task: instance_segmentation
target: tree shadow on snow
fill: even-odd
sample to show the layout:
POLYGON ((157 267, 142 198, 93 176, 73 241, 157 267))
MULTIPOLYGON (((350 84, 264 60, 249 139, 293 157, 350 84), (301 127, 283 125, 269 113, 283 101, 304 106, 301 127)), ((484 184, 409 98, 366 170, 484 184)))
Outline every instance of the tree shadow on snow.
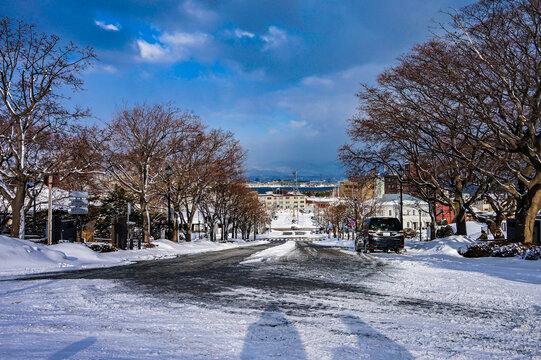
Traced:
POLYGON ((334 352, 333 359, 337 360, 352 359, 397 359, 409 360, 414 358, 404 347, 396 343, 386 336, 378 332, 357 317, 352 315, 342 315, 341 320, 347 327, 349 331, 345 336, 352 335, 356 336, 356 347, 346 346, 339 347, 334 352))
POLYGON ((282 311, 276 305, 272 304, 266 307, 266 308, 257 322, 249 326, 240 358, 243 360, 255 359, 282 358, 301 359, 306 359, 305 349, 298 333, 293 324, 288 321, 282 311))
POLYGON ((48 360, 58 360, 67 359, 86 349, 94 344, 98 340, 94 337, 89 337, 73 343, 61 349, 48 357, 48 360))

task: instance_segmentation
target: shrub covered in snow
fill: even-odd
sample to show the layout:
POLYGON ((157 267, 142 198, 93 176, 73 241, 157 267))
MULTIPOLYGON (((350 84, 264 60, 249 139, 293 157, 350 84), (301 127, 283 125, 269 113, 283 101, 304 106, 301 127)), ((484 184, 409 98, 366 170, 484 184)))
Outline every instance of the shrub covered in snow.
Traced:
POLYGON ((404 231, 404 237, 407 238, 413 238, 417 237, 417 231, 414 230, 410 228, 404 228, 403 233, 404 231))
POLYGON ((452 226, 448 225, 440 228, 436 231, 436 237, 438 238, 442 238, 449 237, 455 234, 452 226))
POLYGON ((534 247, 533 246, 529 248, 523 256, 524 259, 529 260, 537 260, 541 259, 541 247, 538 246, 534 247))
POLYGON ((458 253, 463 256, 471 258, 486 257, 512 257, 519 256, 527 260, 537 260, 541 258, 541 247, 536 245, 532 245, 520 243, 514 243, 497 241, 499 242, 490 242, 479 244, 475 244, 468 246, 465 250, 461 248, 458 249, 458 253))
POLYGON ((104 253, 117 251, 117 249, 115 247, 108 243, 88 243, 87 246, 92 250, 100 253, 104 253))

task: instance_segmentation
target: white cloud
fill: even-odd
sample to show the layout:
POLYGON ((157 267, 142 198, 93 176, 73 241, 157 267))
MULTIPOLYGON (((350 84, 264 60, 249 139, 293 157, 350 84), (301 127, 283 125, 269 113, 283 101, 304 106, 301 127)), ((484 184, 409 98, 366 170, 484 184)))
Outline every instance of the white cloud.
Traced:
POLYGON ((306 127, 307 123, 307 121, 299 121, 291 120, 288 125, 289 126, 294 129, 300 129, 306 127))
POLYGON ((209 39, 209 35, 202 33, 193 33, 178 32, 174 33, 166 33, 159 37, 159 40, 164 43, 171 46, 197 46, 202 45, 209 39))
POLYGON ((137 40, 137 45, 139 49, 139 54, 142 60, 153 62, 158 62, 166 60, 168 54, 167 50, 161 44, 157 43, 151 44, 143 40, 137 40))
POLYGON ((117 25, 111 24, 107 24, 102 21, 96 20, 95 21, 95 25, 107 31, 118 31, 121 29, 120 25, 116 24, 117 25))
POLYGON ((172 33, 165 33, 157 37, 155 43, 150 43, 141 39, 137 40, 137 45, 139 49, 139 55, 141 60, 151 62, 174 62, 187 60, 196 53, 200 54, 205 51, 206 45, 212 38, 210 35, 203 33, 195 33, 176 32, 172 33))
POLYGON ((189 15, 200 22, 210 22, 217 18, 216 13, 210 10, 204 8, 200 5, 191 0, 187 0, 182 4, 181 8, 189 15))
POLYGON ((103 67, 103 71, 107 73, 112 74, 117 73, 118 69, 115 67, 111 65, 104 65, 103 67))
POLYGON ((334 84, 333 80, 329 79, 328 77, 310 76, 306 77, 301 80, 301 84, 305 86, 331 86, 334 84))
POLYGON ((286 31, 279 28, 273 25, 269 27, 267 32, 260 37, 265 43, 263 50, 265 51, 272 50, 276 49, 284 45, 288 42, 288 36, 286 31))
POLYGON ((255 34, 244 30, 239 29, 235 29, 234 34, 239 38, 247 37, 250 38, 254 38, 255 36, 255 34))

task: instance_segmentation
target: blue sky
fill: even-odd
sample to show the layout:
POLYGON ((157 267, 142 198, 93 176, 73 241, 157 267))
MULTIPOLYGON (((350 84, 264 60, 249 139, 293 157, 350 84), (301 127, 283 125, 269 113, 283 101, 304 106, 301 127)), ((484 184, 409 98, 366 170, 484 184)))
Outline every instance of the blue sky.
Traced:
POLYGON ((38 27, 38 31, 54 34, 81 45, 92 45, 101 60, 84 76, 86 92, 73 95, 73 100, 90 108, 97 122, 109 121, 123 101, 174 102, 183 109, 193 110, 210 126, 233 131, 248 153, 248 167, 250 174, 289 173, 297 168, 299 175, 333 176, 339 172, 336 162, 337 148, 347 140, 345 133, 346 119, 354 113, 356 105, 355 94, 361 82, 373 82, 376 76, 416 43, 426 40, 435 21, 446 21, 440 10, 458 8, 473 2, 462 0, 422 0, 281 1, 215 0, 117 1, 29 0, 0 2, 0 14, 21 19, 38 27))

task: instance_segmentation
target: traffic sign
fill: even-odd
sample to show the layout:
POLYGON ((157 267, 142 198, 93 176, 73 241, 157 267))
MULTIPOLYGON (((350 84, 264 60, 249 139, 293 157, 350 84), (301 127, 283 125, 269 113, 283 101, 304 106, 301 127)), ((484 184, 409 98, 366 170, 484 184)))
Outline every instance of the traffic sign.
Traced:
POLYGON ((73 207, 88 207, 88 199, 78 198, 72 198, 70 202, 70 205, 73 207))
POLYGON ((351 221, 350 224, 350 226, 353 226, 351 227, 355 226, 355 222, 353 221, 351 221))
POLYGON ((73 215, 84 215, 88 214, 88 208, 80 207, 71 207, 69 211, 70 214, 73 215))
POLYGON ((75 198, 88 198, 88 192, 80 191, 72 191, 74 190, 70 191, 70 197, 75 198))

